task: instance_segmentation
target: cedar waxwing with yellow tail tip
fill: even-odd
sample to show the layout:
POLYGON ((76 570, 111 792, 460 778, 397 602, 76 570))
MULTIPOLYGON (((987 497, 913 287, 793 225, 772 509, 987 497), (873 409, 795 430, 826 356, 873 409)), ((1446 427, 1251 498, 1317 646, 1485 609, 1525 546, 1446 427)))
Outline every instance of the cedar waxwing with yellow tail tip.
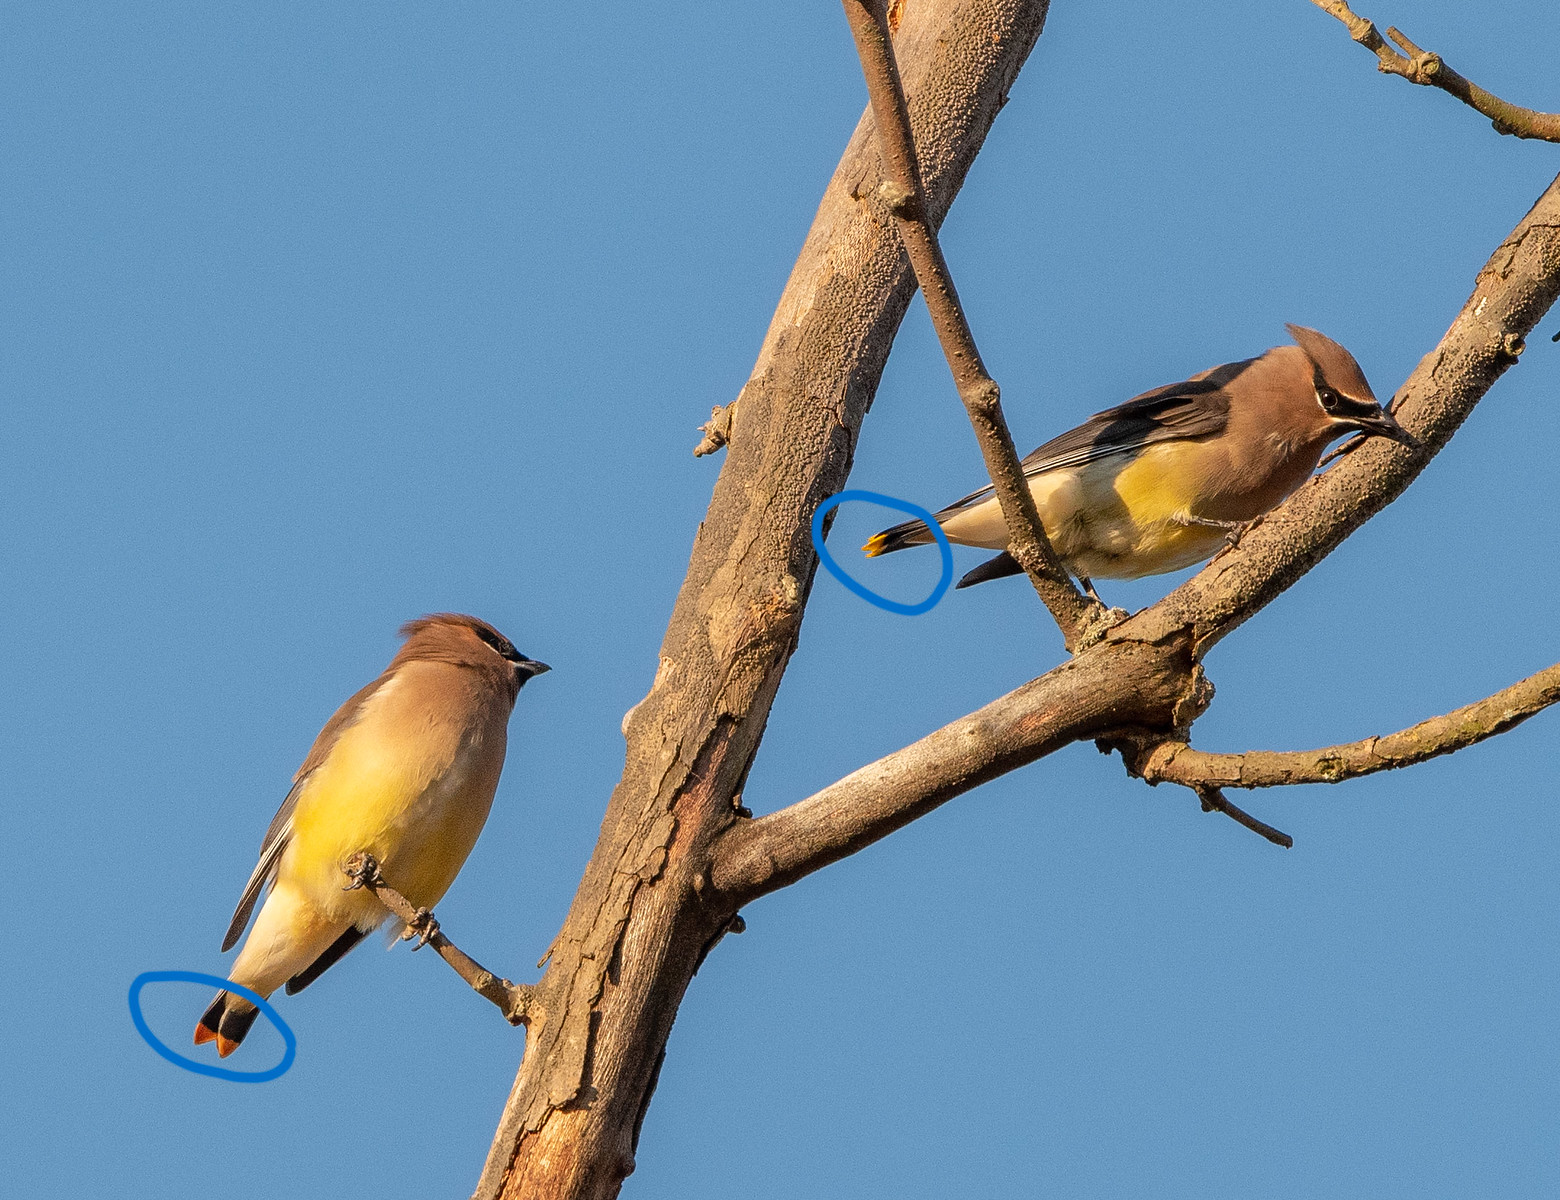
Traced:
MULTIPOLYGON (((1098 414, 1035 450, 1022 463, 1046 533, 1059 558, 1093 596, 1092 578, 1129 579, 1181 569, 1210 557, 1238 530, 1278 505, 1313 474, 1328 443, 1350 432, 1384 436, 1413 449, 1419 443, 1379 404, 1355 359, 1343 346, 1311 328, 1286 325, 1297 344, 1275 347, 1259 357, 1208 369, 1187 381, 1158 388, 1098 414)), ((997 550, 1009 544, 1008 532, 992 488, 986 486, 933 515, 951 542, 997 550)), ((873 556, 935 541, 924 522, 910 521, 876 534, 862 549, 873 556)), ((1022 572, 1006 550, 963 576, 959 588, 1022 572)))
MULTIPOLYGON (((351 697, 322 728, 266 834, 256 867, 241 897, 221 949, 229 950, 239 939, 265 886, 270 892, 228 978, 268 998, 284 982, 289 995, 304 989, 391 915, 368 889, 346 890, 345 860, 362 851, 377 858, 384 880, 417 907, 432 907, 442 898, 472 849, 489 812, 505 758, 508 719, 525 681, 550 668, 525 656, 491 625, 472 616, 440 613, 409 622, 401 630, 406 641, 381 676, 351 697)), ((260 1010, 247 999, 222 991, 202 1016, 193 1036, 197 1046, 215 1039, 224 1058, 242 1042, 260 1010)))

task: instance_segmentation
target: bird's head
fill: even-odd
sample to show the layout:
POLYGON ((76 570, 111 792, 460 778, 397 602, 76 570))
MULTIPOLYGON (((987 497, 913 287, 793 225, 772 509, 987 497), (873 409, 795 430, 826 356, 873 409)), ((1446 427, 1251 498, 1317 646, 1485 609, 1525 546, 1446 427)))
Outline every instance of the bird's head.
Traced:
POLYGON ((547 664, 527 657, 516 649, 512 642, 491 625, 481 619, 464 614, 436 613, 409 622, 400 630, 407 640, 397 659, 432 659, 501 673, 516 692, 531 678, 551 669, 547 664))
POLYGON ((1314 329, 1289 324, 1285 326, 1309 360, 1312 370, 1312 387, 1320 421, 1333 436, 1356 432, 1389 438, 1411 449, 1418 449, 1419 443, 1377 400, 1358 363, 1346 348, 1314 329))

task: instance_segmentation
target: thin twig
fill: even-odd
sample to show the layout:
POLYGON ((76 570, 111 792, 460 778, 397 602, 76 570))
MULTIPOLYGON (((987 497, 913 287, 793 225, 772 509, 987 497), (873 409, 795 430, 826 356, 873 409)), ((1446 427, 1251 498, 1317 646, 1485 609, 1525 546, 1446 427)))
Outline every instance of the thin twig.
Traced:
POLYGON ((1105 609, 1081 594, 1049 543, 1002 411, 999 389, 984 366, 928 213, 904 90, 893 50, 885 0, 843 0, 868 87, 885 177, 880 193, 896 218, 901 237, 962 400, 974 428, 1008 530, 1011 553, 1027 573, 1035 589, 1058 624, 1069 650, 1084 644, 1110 620, 1105 609))
POLYGON ((1560 142, 1560 114, 1546 113, 1514 105, 1497 97, 1460 75, 1434 53, 1424 51, 1394 27, 1388 27, 1387 36, 1405 52, 1399 55, 1383 38, 1372 22, 1354 13, 1344 0, 1311 0, 1321 9, 1340 20, 1349 30, 1352 39, 1370 50, 1378 57, 1378 70, 1402 77, 1413 83, 1442 89, 1489 118, 1497 133, 1531 139, 1560 142))
POLYGON ((1287 849, 1293 847, 1293 840, 1291 836, 1261 821, 1229 801, 1218 787, 1197 786, 1193 789, 1198 796, 1204 810, 1221 812, 1274 844, 1287 849))
POLYGON ((403 895, 384 882, 375 856, 361 852, 348 859, 343 868, 351 882, 346 890, 366 888, 407 927, 401 936, 403 940, 418 939, 417 949, 428 944, 479 994, 497 1006, 511 1025, 528 1024, 534 1012, 533 1003, 536 989, 526 985, 517 985, 495 976, 458 948, 444 935, 430 910, 413 906, 403 895))
MULTIPOLYGON (((1079 740, 1132 726, 1160 731, 1187 727, 1207 704, 1206 695, 1150 697, 1154 689, 1178 680, 1177 666, 1194 648, 1210 646, 1259 611, 1401 493, 1449 439, 1509 364, 1508 338, 1529 333, 1560 293, 1560 181, 1558 177, 1481 269, 1473 293, 1444 337, 1399 391, 1399 410, 1425 445, 1407 465, 1396 454, 1373 460, 1368 446, 1322 475, 1269 515, 1231 551, 1161 601, 1110 632, 1103 642, 1035 681, 773 813, 735 824, 715 841, 712 880, 718 890, 745 904, 862 849, 958 795, 1079 740)), ((1226 787, 1232 779, 1195 780, 1226 787)))
POLYGON ((1254 751, 1230 754, 1205 753, 1180 742, 1166 742, 1149 752, 1143 761, 1141 774, 1149 783, 1172 782, 1199 789, 1227 787, 1252 788, 1311 783, 1335 783, 1380 771, 1413 765, 1475 744, 1506 731, 1560 700, 1560 664, 1555 664, 1487 698, 1389 735, 1314 750, 1293 752, 1254 751))

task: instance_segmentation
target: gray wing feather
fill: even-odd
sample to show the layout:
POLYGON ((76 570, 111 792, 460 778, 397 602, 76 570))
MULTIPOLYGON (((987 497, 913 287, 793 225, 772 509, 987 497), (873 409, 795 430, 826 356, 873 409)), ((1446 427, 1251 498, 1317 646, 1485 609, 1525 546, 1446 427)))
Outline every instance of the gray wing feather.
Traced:
MULTIPOLYGON (((1229 402, 1223 386, 1255 359, 1217 369, 1204 379, 1179 383, 1156 389, 1089 418, 1086 422, 1045 443, 1022 460, 1026 479, 1054 470, 1073 468, 1114 455, 1137 451, 1158 442, 1206 437, 1221 432, 1228 424, 1229 402)), ((939 518, 950 515, 993 494, 989 484, 937 512, 939 518)))
POLYGON ((391 677, 388 671, 349 698, 324 726, 294 778, 292 786, 269 826, 261 848, 259 859, 237 906, 222 945, 222 951, 227 952, 237 941, 248 923, 262 889, 274 880, 281 857, 291 839, 293 814, 304 782, 323 762, 343 732, 359 718, 367 701, 391 677))
POLYGON ((292 818, 301 784, 301 779, 291 789, 269 826, 261 848, 259 860, 247 883, 236 908, 221 947, 223 953, 232 948, 242 934, 250 919, 262 889, 274 879, 280 859, 290 840, 292 829, 292 818))

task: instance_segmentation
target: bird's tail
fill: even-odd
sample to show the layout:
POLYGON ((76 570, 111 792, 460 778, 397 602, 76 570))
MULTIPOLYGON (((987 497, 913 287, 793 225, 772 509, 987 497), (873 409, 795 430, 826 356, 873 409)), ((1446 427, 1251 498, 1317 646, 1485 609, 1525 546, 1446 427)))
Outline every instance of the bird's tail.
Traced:
POLYGON ((862 548, 868 557, 874 557, 900 550, 911 546, 930 544, 936 540, 925 522, 913 519, 873 535, 862 548))
POLYGON ((219 1056, 225 1058, 238 1048, 259 1015, 259 1008, 249 1000, 224 991, 219 992, 196 1026, 193 1041, 198 1046, 213 1040, 217 1042, 219 1056))

